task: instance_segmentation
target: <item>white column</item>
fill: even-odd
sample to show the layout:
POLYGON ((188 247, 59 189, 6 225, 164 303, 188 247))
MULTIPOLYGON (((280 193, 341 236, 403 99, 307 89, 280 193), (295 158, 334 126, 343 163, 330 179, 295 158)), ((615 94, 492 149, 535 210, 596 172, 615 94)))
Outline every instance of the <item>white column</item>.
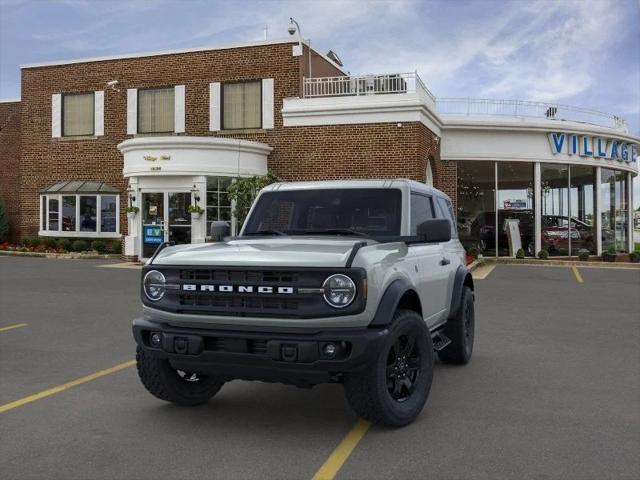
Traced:
POLYGON ((627 194, 627 200, 628 206, 627 210, 628 220, 628 252, 630 253, 634 251, 634 238, 633 240, 634 230, 633 226, 634 222, 633 199, 633 178, 631 174, 627 172, 626 174, 627 194))
POLYGON ((203 243, 208 235, 206 226, 207 222, 206 211, 206 190, 207 185, 206 180, 206 176, 194 176, 192 185, 194 185, 197 191, 196 195, 200 197, 198 204, 206 212, 198 219, 191 218, 191 243, 203 243))
POLYGON ((542 248, 541 222, 542 212, 542 201, 541 197, 542 193, 541 182, 541 164, 537 161, 534 165, 534 218, 535 238, 534 247, 535 251, 533 253, 535 257, 542 248))
POLYGON ((602 236, 601 205, 601 167, 596 167, 596 177, 594 189, 595 191, 595 214, 596 238, 596 254, 600 256, 602 253, 602 236))
MULTIPOLYGON (((131 177, 129 180, 130 189, 133 190, 133 195, 136 200, 132 202, 132 206, 136 206, 140 208, 138 214, 132 219, 128 219, 127 235, 125 236, 124 249, 124 255, 129 256, 136 256, 140 257, 142 250, 140 230, 141 228, 141 218, 143 214, 141 206, 142 204, 141 194, 138 190, 138 181, 137 177, 131 177)), ((127 198, 127 205, 129 205, 129 199, 127 198)), ((130 194, 127 191, 127 196, 130 194)))

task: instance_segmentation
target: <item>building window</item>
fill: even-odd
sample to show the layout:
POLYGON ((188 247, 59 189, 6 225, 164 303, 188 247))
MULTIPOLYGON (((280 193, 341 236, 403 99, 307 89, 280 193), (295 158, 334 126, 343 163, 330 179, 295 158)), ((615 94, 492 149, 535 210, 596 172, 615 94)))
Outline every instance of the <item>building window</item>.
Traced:
POLYGON ((231 202, 227 194, 227 190, 232 182, 232 177, 207 177, 207 200, 206 204, 207 226, 207 232, 210 232, 211 222, 220 220, 227 221, 231 221, 231 202))
POLYGON ((450 221, 451 229, 451 238, 458 238, 457 228, 455 220, 455 216, 451 202, 441 197, 437 197, 437 203, 440 208, 443 217, 450 221))
POLYGON ((95 106, 94 93, 67 94, 63 94, 62 117, 62 136, 90 136, 94 134, 94 110, 95 106))
POLYGON ((119 229, 119 195, 107 194, 103 195, 97 194, 93 195, 87 194, 42 194, 41 199, 41 206, 43 210, 40 215, 43 219, 40 234, 64 237, 98 237, 102 236, 117 237, 119 229))
POLYGON ((168 133, 174 131, 175 88, 170 88, 148 89, 142 89, 138 91, 138 133, 168 133))
POLYGON ((519 162, 497 162, 497 169, 498 191, 497 198, 497 230, 498 252, 499 256, 515 256, 519 248, 523 249, 527 255, 535 255, 534 183, 534 170, 533 163, 519 162), (513 234, 515 227, 509 232, 508 227, 510 223, 517 223, 517 231, 519 235, 519 239, 513 234))
POLYGON ((628 243, 628 209, 627 200, 628 196, 627 189, 627 173, 608 169, 602 168, 601 173, 600 198, 601 205, 602 243, 602 250, 605 252, 612 247, 618 252, 623 253, 627 251, 628 243))
POLYGON ((222 96, 223 98, 222 129, 258 129, 262 127, 261 119, 262 115, 262 84, 259 80, 252 82, 230 83, 223 84, 222 96))
POLYGON ((496 252, 495 223, 496 225, 495 204, 496 182, 496 167, 495 162, 487 161, 458 161, 457 166, 458 171, 457 194, 457 215, 460 241, 467 250, 474 247, 486 256, 493 256, 496 252))

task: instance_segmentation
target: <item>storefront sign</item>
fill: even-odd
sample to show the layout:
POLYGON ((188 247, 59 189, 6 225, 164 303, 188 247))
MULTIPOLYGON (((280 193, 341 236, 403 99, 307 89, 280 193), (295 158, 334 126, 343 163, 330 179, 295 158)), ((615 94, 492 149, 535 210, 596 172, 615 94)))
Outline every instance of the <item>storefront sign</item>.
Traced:
POLYGON ((503 202, 504 208, 505 209, 526 209, 527 207, 527 202, 524 200, 506 200, 503 202))
POLYGON ((163 237, 163 232, 161 227, 155 226, 149 226, 145 225, 143 228, 144 243, 149 244, 158 244, 162 243, 163 237))
POLYGON ((554 155, 561 154, 576 155, 584 157, 593 157, 630 163, 637 162, 638 150, 637 144, 623 142, 615 139, 554 132, 548 134, 551 150, 554 155))

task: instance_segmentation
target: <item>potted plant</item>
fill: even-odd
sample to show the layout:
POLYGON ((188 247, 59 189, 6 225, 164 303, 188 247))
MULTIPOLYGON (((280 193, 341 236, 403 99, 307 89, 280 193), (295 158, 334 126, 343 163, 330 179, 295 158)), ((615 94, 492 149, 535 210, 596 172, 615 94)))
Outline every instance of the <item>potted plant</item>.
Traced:
POLYGON ((136 206, 130 206, 126 208, 127 217, 129 220, 133 220, 136 216, 139 211, 139 208, 136 206))
POLYGON ((640 263, 640 250, 637 250, 629 254, 630 262, 635 263, 640 263))
POLYGON ((578 252, 578 257, 580 261, 588 261, 589 257, 589 251, 585 249, 580 249, 578 252))
POLYGON ((614 245, 610 245, 607 250, 607 251, 603 253, 602 257, 604 262, 615 262, 616 260, 617 255, 616 250, 614 245))
POLYGON ((549 256, 549 252, 545 249, 541 249, 538 253, 538 258, 542 260, 547 260, 549 256))
POLYGON ((187 208, 187 212, 191 214, 192 218, 196 220, 200 218, 204 212, 204 209, 197 205, 189 205, 187 208))
POLYGON ((517 250, 516 254, 516 258, 519 259, 524 259, 525 257, 525 252, 523 248, 521 248, 517 250))

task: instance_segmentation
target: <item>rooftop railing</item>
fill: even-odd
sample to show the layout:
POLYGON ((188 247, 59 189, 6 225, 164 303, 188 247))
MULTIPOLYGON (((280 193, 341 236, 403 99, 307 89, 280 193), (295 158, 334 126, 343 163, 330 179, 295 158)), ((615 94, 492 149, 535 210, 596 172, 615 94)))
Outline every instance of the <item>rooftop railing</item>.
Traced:
POLYGON ((415 93, 422 90, 435 102, 435 98, 428 90, 416 72, 409 73, 378 74, 326 77, 304 78, 304 98, 348 96, 415 93))
POLYGON ((429 103, 435 104, 437 112, 443 115, 476 117, 487 116, 498 116, 516 118, 534 118, 585 123, 628 132, 628 128, 624 119, 614 115, 594 110, 555 103, 536 102, 519 100, 500 100, 465 98, 435 98, 422 81, 416 71, 408 73, 378 74, 305 78, 303 93, 304 98, 359 96, 415 93, 427 95, 429 103))
POLYGON ((570 121, 585 123, 611 128, 628 132, 628 128, 624 119, 614 115, 594 110, 555 103, 551 103, 516 100, 499 100, 464 98, 438 98, 436 102, 438 113, 445 115, 468 116, 495 116, 533 118, 570 121))

